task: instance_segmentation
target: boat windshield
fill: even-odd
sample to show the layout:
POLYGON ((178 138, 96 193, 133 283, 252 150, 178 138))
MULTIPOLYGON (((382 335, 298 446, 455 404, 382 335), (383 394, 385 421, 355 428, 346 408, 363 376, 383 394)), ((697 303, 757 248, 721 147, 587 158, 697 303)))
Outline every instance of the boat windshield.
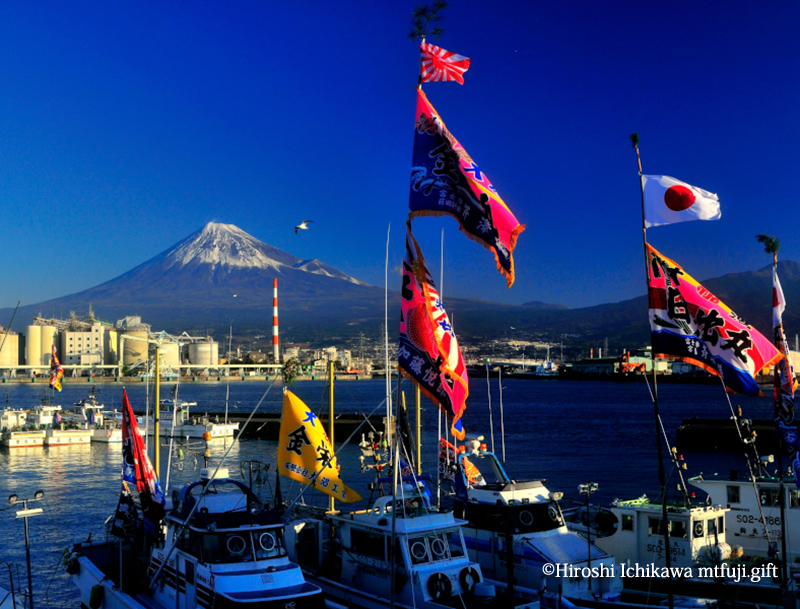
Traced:
POLYGON ((457 529, 450 530, 428 533, 424 535, 409 536, 406 541, 412 565, 417 565, 466 556, 461 532, 457 529))
POLYGON ((222 532, 200 532, 189 528, 184 534, 180 547, 206 563, 231 563, 270 559, 286 555, 282 532, 281 528, 241 530, 222 532))

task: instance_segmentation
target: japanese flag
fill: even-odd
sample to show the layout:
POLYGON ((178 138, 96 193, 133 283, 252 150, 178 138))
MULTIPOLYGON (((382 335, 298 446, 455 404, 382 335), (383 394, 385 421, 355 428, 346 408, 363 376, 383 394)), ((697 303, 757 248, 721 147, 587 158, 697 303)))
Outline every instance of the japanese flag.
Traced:
POLYGON ((667 176, 655 175, 643 175, 644 204, 645 224, 646 228, 693 220, 716 220, 721 218, 720 204, 717 195, 667 176))

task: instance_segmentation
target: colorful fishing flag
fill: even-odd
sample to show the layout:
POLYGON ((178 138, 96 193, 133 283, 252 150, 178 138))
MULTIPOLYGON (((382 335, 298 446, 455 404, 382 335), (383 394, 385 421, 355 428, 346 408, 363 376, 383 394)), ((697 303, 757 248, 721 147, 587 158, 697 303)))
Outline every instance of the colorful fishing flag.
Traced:
POLYGON ((644 198, 645 224, 647 228, 693 220, 716 220, 721 218, 721 213, 719 200, 717 195, 668 176, 654 175, 642 175, 644 198))
POLYGON ((647 243, 647 250, 650 321, 653 356, 690 362, 722 378, 728 389, 748 395, 762 395, 755 380, 755 375, 768 369, 783 357, 766 338, 737 315, 673 261, 663 256, 647 243))
POLYGON ((52 345, 51 350, 50 379, 50 386, 61 393, 62 390, 62 379, 64 374, 63 369, 57 357, 55 345, 52 345))
POLYGON ((457 451, 456 446, 451 443, 444 438, 440 438, 438 463, 439 467, 439 478, 445 481, 453 482, 455 477, 455 470, 457 462, 457 451))
POLYGON ((447 51, 439 47, 423 41, 420 48, 421 52, 421 66, 420 83, 431 82, 454 81, 464 85, 463 75, 469 68, 471 59, 452 52, 447 51))
POLYGON ((155 533, 157 525, 165 515, 165 498, 144 445, 143 439, 139 432, 137 421, 125 390, 123 390, 122 417, 122 452, 123 460, 122 471, 123 487, 117 511, 119 523, 116 518, 111 533, 125 539, 132 525, 127 521, 130 517, 129 498, 132 503, 129 486, 135 485, 138 492, 144 518, 145 532, 149 537, 155 533))
POLYGON ((432 278, 425 265, 422 253, 407 224, 406 256, 403 265, 403 281, 401 293, 401 318, 398 357, 398 365, 401 373, 415 382, 426 395, 441 408, 451 422, 451 432, 458 439, 464 439, 464 431, 460 421, 466 406, 466 400, 469 394, 467 370, 454 332, 432 278))
POLYGON ((411 187, 409 201, 410 217, 450 215, 457 219, 462 232, 494 253, 497 266, 506 278, 509 288, 513 284, 515 276, 513 254, 519 234, 525 229, 517 220, 497 193, 488 178, 449 131, 421 89, 418 88, 414 147, 412 160, 411 187))
POLYGON ((277 460, 279 473, 289 478, 310 486, 346 503, 361 501, 361 496, 342 482, 339 473, 339 466, 330 442, 319 418, 292 392, 286 391, 284 395, 283 413, 281 420, 279 443, 277 460))
POLYGON ((795 377, 789 357, 789 349, 782 322, 782 314, 785 309, 786 303, 781 284, 777 272, 777 265, 773 264, 773 318, 774 344, 785 357, 775 364, 773 378, 774 416, 777 432, 784 444, 784 449, 791 459, 797 488, 800 488, 800 434, 795 420, 794 409, 795 377))

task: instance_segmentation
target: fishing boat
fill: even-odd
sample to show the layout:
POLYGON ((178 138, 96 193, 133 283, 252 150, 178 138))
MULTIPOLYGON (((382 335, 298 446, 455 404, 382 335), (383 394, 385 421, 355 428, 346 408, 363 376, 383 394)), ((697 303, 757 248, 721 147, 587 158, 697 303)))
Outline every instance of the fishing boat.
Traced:
POLYGON ((202 469, 199 480, 173 493, 171 508, 163 522, 158 540, 148 553, 142 553, 140 544, 120 544, 119 540, 89 540, 71 546, 67 568, 80 592, 82 605, 89 607, 145 609, 160 608, 278 608, 315 609, 325 607, 320 587, 305 581, 300 567, 289 560, 284 539, 284 526, 279 512, 274 505, 262 503, 248 486, 230 478, 227 469, 202 469))
POLYGON ((564 493, 548 491, 544 480, 515 481, 509 477, 497 456, 486 448, 479 438, 460 446, 454 459, 456 467, 454 514, 468 522, 463 529, 465 540, 471 558, 480 564, 484 574, 489 578, 504 582, 514 578, 520 587, 538 591, 545 589, 573 602, 583 597, 598 600, 619 600, 623 588, 613 557, 568 528, 559 503, 564 493), (545 565, 562 565, 559 573, 546 575, 543 571, 545 565), (585 568, 595 569, 604 576, 585 577, 585 568))
POLYGON ((93 387, 89 395, 74 404, 74 411, 73 420, 78 426, 92 431, 91 441, 102 443, 122 443, 121 418, 115 413, 104 411, 104 406, 95 395, 93 387))
POLYGON ((741 547, 744 554, 770 559, 775 558, 781 548, 782 529, 781 501, 785 507, 783 511, 785 519, 787 564, 792 572, 800 571, 800 540, 797 533, 800 529, 800 491, 796 488, 794 475, 784 475, 783 482, 778 472, 769 473, 763 470, 752 481, 749 476, 743 476, 735 469, 727 474, 704 474, 689 478, 688 482, 693 486, 707 493, 711 503, 728 506, 724 516, 728 540, 741 547))
POLYGON ((33 421, 29 419, 30 411, 21 409, 11 408, 7 405, 0 415, 0 445, 9 448, 17 448, 40 447, 44 446, 45 431, 37 429, 33 425, 33 421))
MULTIPOLYGON (((213 421, 207 413, 200 416, 194 416, 190 414, 190 408, 196 406, 198 402, 189 402, 175 398, 177 391, 173 388, 173 400, 164 399, 160 401, 161 412, 160 417, 160 437, 167 437, 203 439, 207 441, 226 440, 232 439, 239 428, 239 423, 219 423, 219 416, 213 421)), ((152 435, 154 426, 150 425, 148 433, 152 435)))
POLYGON ((455 517, 452 512, 434 510, 423 487, 404 484, 398 494, 380 497, 369 508, 346 513, 326 513, 306 505, 296 511, 298 517, 288 523, 286 537, 290 556, 300 564, 310 581, 319 585, 328 597, 346 606, 373 609, 389 607, 393 587, 395 607, 419 607, 431 609, 446 607, 512 607, 538 609, 538 599, 509 599, 492 584, 485 581, 478 563, 470 559, 462 531, 466 521, 455 517))

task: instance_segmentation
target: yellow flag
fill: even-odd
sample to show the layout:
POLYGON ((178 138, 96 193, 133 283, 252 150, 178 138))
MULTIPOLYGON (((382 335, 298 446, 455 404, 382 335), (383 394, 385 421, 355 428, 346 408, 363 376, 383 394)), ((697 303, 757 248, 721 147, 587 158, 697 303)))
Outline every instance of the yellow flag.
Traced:
POLYGON ((356 502, 362 499, 360 495, 345 485, 339 477, 339 468, 329 440, 320 420, 299 398, 290 391, 284 393, 284 403, 280 429, 278 455, 278 469, 282 475, 315 488, 346 503, 356 502))

